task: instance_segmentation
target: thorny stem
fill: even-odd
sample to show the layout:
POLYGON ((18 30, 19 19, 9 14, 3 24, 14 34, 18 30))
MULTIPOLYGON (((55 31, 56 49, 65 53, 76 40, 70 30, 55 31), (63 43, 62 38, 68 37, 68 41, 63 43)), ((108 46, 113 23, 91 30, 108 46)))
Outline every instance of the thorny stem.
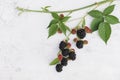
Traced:
POLYGON ((61 11, 52 11, 46 10, 48 11, 38 10, 26 9, 19 7, 15 8, 18 10, 22 12, 35 12, 48 13, 54 13, 52 12, 59 13, 68 13, 72 12, 70 13, 78 11, 91 7, 95 6, 97 4, 101 5, 106 3, 116 1, 114 0, 102 0, 104 1, 97 2, 90 5, 79 8, 67 10, 61 11))

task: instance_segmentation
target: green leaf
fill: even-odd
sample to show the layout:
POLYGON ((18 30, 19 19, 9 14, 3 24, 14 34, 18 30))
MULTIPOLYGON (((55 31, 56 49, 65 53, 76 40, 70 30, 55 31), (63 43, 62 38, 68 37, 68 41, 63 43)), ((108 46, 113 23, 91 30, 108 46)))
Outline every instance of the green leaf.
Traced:
POLYGON ((116 17, 112 15, 107 15, 105 18, 106 21, 111 24, 115 24, 119 23, 119 19, 116 17))
POLYGON ((82 23, 82 27, 84 27, 86 24, 85 18, 84 18, 82 23))
POLYGON ((54 65, 58 63, 59 63, 59 59, 57 58, 55 58, 50 64, 50 65, 54 65))
POLYGON ((58 22, 58 20, 57 19, 53 19, 49 24, 50 25, 46 28, 48 28, 53 24, 57 24, 58 22))
POLYGON ((55 19, 59 19, 59 15, 56 13, 51 13, 53 18, 55 19))
POLYGON ((70 31, 71 31, 69 27, 65 25, 67 30, 70 31))
POLYGON ((101 11, 95 10, 91 10, 93 11, 88 12, 89 15, 95 18, 99 18, 103 17, 103 15, 101 11))
POLYGON ((93 20, 90 27, 91 27, 91 30, 94 31, 98 30, 99 24, 104 21, 103 18, 97 18, 93 19, 93 20))
POLYGON ((58 25, 54 24, 52 24, 49 29, 49 34, 48 38, 52 36, 56 33, 58 29, 58 25))
POLYGON ((66 34, 66 25, 64 23, 60 22, 59 21, 59 26, 61 30, 64 34, 65 36, 66 34))
POLYGON ((99 35, 104 42, 107 43, 107 42, 110 37, 111 33, 111 29, 110 24, 106 22, 101 22, 103 23, 100 23, 98 31, 99 33, 99 35))
POLYGON ((112 13, 114 9, 115 5, 110 5, 112 6, 108 6, 103 12, 104 15, 108 15, 112 13))
POLYGON ((67 16, 63 18, 62 21, 63 22, 65 22, 69 20, 70 16, 67 16))
POLYGON ((69 27, 63 23, 60 23, 67 29, 65 30, 71 31, 69 27))

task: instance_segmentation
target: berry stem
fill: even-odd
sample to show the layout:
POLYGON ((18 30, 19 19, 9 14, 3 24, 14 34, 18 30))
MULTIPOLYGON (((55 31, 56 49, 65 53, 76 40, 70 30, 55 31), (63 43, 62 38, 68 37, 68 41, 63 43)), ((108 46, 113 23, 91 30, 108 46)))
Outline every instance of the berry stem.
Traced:
MULTIPOLYGON (((83 21, 88 14, 88 11, 82 18, 75 28, 75 29, 79 29, 81 26, 80 27, 81 23, 83 23, 83 21)), ((99 2, 95 4, 96 6, 91 10, 93 10, 100 6, 100 3, 99 2)), ((70 34, 69 32, 68 36, 66 36, 66 40, 68 41, 71 34, 72 34, 70 30, 70 34)), ((112 0, 112 1, 110 3, 114 1, 112 0)), ((84 28, 84 26, 81 27, 84 28)), ((109 1, 110 0, 108 0, 108 1, 109 1)))
POLYGON ((68 42, 69 41, 69 37, 71 34, 71 30, 70 32, 66 37, 66 41, 68 42))
POLYGON ((38 10, 26 9, 19 7, 15 8, 18 10, 22 12, 35 12, 48 13, 54 13, 52 12, 57 13, 70 13, 82 10, 88 8, 92 7, 99 4, 100 5, 110 2, 110 3, 116 0, 102 0, 104 1, 97 2, 90 5, 85 6, 80 8, 73 9, 61 11, 51 11, 47 10, 47 11, 42 10, 38 10))
POLYGON ((67 22, 67 23, 72 22, 78 20, 79 20, 83 17, 79 17, 77 18, 72 19, 68 21, 67 22))
MULTIPOLYGON (((85 18, 88 14, 88 11, 82 18, 76 27, 76 29, 77 29, 81 28, 79 27, 84 28, 84 26, 80 26, 83 22, 85 18)), ((91 10, 94 10, 101 5, 97 3, 96 2, 96 6, 91 10)), ((112 0, 112 2, 113 2, 113 1, 112 0)), ((111 2, 110 1, 110 3, 111 3, 111 2)))
POLYGON ((75 28, 78 29, 81 27, 80 25, 88 14, 84 15, 78 24, 75 28))
POLYGON ((61 54, 61 50, 59 50, 57 55, 61 54))

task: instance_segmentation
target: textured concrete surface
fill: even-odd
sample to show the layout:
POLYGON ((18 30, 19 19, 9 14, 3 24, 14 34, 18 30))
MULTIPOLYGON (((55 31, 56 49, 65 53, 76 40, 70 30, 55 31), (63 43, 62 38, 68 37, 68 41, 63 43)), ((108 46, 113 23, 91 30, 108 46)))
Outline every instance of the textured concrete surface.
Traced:
MULTIPOLYGON (((49 66, 50 61, 51 61, 56 57, 58 50, 58 45, 61 40, 65 38, 63 35, 57 35, 48 39, 47 40, 47 36, 48 36, 46 27, 51 19, 51 17, 49 14, 35 13, 24 13, 20 16, 18 16, 18 12, 15 8, 18 6, 26 8, 35 9, 39 9, 44 6, 48 5, 52 6, 50 10, 60 10, 71 9, 81 7, 92 3, 101 0, 89 0, 85 1, 81 0, 49 0, 0 0, 0 80, 120 80, 120 24, 113 25, 112 28, 112 34, 110 40, 108 41, 108 45, 105 45, 103 41, 98 37, 98 33, 96 31, 92 34, 88 34, 86 38, 89 42, 89 44, 84 47, 84 49, 79 50, 75 51, 77 52, 77 60, 73 62, 69 62, 69 66, 65 67, 62 73, 57 73, 54 68, 56 66, 49 66)), ((112 14, 116 15, 120 20, 120 2, 119 0, 115 2, 113 2, 117 5, 114 12, 112 14)), ((77 18, 84 14, 85 12, 89 10, 90 9, 85 9, 87 10, 80 11, 70 15, 74 17, 72 18, 77 18)), ((78 21, 79 20, 76 21, 67 23, 70 27, 74 27, 78 21)), ((90 21, 91 23, 92 18, 88 16, 87 20, 87 24, 89 27, 90 21)), ((103 10, 107 4, 98 9, 103 10)), ((74 36, 70 37, 74 39, 74 36)), ((71 43, 73 43, 71 39, 71 43)), ((72 46, 75 47, 75 45, 72 46)))

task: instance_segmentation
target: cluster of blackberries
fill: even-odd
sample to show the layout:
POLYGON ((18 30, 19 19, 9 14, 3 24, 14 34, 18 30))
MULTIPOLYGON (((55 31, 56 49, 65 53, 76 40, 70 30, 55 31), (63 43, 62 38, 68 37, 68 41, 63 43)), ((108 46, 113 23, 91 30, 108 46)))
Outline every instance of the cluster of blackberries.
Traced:
POLYGON ((82 41, 81 39, 85 38, 86 34, 86 33, 85 29, 78 29, 77 31, 77 35, 80 40, 77 40, 76 44, 77 48, 80 48, 78 49, 83 48, 84 43, 83 39, 82 41))
POLYGON ((60 63, 56 65, 56 70, 57 72, 61 72, 63 67, 63 66, 67 66, 68 62, 68 60, 75 60, 76 59, 76 55, 74 50, 72 49, 70 49, 66 46, 68 46, 68 43, 64 41, 60 41, 62 42, 59 44, 60 51, 61 49, 61 54, 59 54, 58 58, 60 61, 60 63), (61 57, 62 55, 62 59, 61 57))
MULTIPOLYGON (((71 46, 71 44, 66 41, 61 41, 59 45, 59 48, 61 52, 62 53, 58 55, 58 60, 59 58, 60 63, 56 65, 56 70, 57 72, 61 72, 64 65, 65 67, 68 63, 68 60, 75 60, 76 58, 75 50, 70 48, 71 46)), ((76 34, 77 36, 77 38, 74 38, 74 42, 76 42, 76 44, 77 48, 81 49, 81 47, 82 49, 84 44, 88 44, 88 41, 86 40, 81 40, 84 39, 86 37, 86 33, 91 33, 91 30, 87 27, 86 26, 83 30, 83 28, 81 29, 75 30, 77 29, 72 29, 71 32, 72 34, 76 34)))

